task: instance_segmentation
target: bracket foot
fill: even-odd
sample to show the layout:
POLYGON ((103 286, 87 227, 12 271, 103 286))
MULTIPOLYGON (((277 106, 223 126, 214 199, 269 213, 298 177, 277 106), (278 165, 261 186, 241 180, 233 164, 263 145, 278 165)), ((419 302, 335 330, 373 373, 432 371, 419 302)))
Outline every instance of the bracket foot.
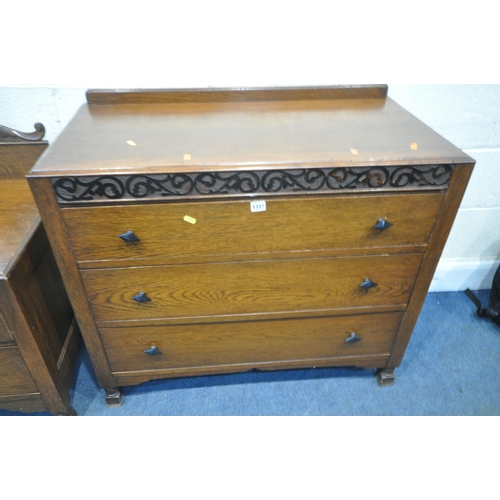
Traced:
POLYGON ((105 390, 105 400, 107 407, 114 408, 123 406, 122 405, 122 390, 119 388, 108 388, 106 389, 105 390))
POLYGON ((394 369, 378 369, 376 373, 376 376, 380 387, 392 386, 394 382, 395 378, 394 369))

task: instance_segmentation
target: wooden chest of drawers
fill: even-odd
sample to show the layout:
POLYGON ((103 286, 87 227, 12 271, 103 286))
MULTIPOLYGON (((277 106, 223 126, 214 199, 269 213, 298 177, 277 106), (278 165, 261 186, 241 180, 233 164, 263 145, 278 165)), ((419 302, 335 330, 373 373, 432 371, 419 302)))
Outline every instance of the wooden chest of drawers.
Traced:
POLYGON ((120 387, 158 378, 240 371, 347 365, 376 368, 380 385, 391 385, 406 348, 475 162, 385 96, 386 86, 281 89, 145 91, 88 91, 86 104, 28 176, 51 241, 95 369, 109 405, 121 404, 120 387))
POLYGON ((0 408, 12 411, 33 412, 48 411, 54 414, 67 415, 75 414, 70 404, 70 390, 73 362, 79 343, 79 334, 73 312, 29 186, 24 176, 47 146, 45 141, 26 142, 7 138, 0 140, 0 408))

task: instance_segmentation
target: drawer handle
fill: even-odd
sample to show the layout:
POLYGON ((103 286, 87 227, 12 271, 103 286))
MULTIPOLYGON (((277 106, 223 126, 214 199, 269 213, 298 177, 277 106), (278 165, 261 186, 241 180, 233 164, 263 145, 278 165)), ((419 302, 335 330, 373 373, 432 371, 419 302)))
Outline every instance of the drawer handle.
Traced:
POLYGON ((363 282, 361 284, 360 282, 360 287, 364 288, 366 290, 373 288, 378 286, 378 284, 372 281, 368 278, 365 278, 363 282))
POLYGON ((346 342, 352 343, 357 342, 362 340, 362 338, 357 335, 353 332, 351 332, 349 336, 346 338, 346 342))
POLYGON ((128 243, 134 243, 142 241, 133 233, 134 232, 130 230, 122 234, 118 235, 121 239, 128 243))
POLYGON ((143 352, 145 353, 152 356, 155 355, 159 355, 163 353, 154 345, 148 349, 143 352))
POLYGON ((151 299, 143 292, 139 292, 139 293, 131 297, 134 300, 140 303, 145 303, 151 301, 151 299))
POLYGON ((389 228, 394 225, 392 223, 381 218, 380 218, 373 227, 375 229, 382 231, 389 228))

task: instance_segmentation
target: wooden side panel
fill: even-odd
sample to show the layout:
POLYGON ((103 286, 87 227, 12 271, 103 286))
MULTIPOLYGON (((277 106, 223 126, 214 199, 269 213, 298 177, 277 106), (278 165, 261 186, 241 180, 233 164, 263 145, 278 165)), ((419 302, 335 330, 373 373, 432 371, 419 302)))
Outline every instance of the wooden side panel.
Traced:
POLYGON ((166 370, 174 370, 182 368, 248 364, 248 369, 270 362, 311 360, 309 365, 314 366, 314 360, 388 355, 398 326, 403 313, 382 314, 294 320, 212 324, 133 328, 110 328, 101 330, 103 340, 113 371, 166 370), (143 351, 155 346, 162 354, 148 355, 143 351), (361 339, 356 342, 346 342, 353 331, 361 339))
POLYGON ((25 179, 26 175, 40 156, 48 146, 48 142, 44 141, 39 141, 31 143, 16 143, 12 142, 7 144, 0 143, 0 179, 25 179))
POLYGON ((54 345, 58 345, 62 348, 65 342, 73 320, 74 315, 58 268, 55 261, 51 248, 48 244, 39 264, 33 273, 33 286, 37 287, 46 307, 47 321, 50 321, 53 326, 51 333, 54 337, 51 341, 54 345))
POLYGON ((386 367, 391 369, 400 365, 405 351, 418 318, 444 247, 451 229, 475 164, 457 166, 454 174, 431 238, 428 250, 424 258, 420 272, 411 295, 409 306, 402 321, 398 334, 395 340, 390 359, 386 367))
POLYGON ((181 317, 205 317, 209 322, 222 315, 235 315, 314 311, 326 311, 338 309, 359 309, 384 306, 397 310, 406 304, 422 259, 421 255, 283 260, 271 262, 261 261, 155 267, 141 267, 82 271, 89 298, 97 322, 128 320, 174 319, 181 317), (131 298, 143 291, 151 301, 140 303, 131 298), (368 290, 359 286, 367 277, 378 285, 368 290))
MULTIPOLYGON (((38 399, 26 393, 29 399, 10 400, 8 409, 19 409, 25 412, 21 407, 15 408, 16 401, 23 405, 27 404, 34 411, 41 411, 45 409, 55 414, 66 414, 71 413, 69 390, 71 383, 73 363, 79 339, 78 331, 67 317, 67 302, 58 302, 62 297, 55 293, 51 296, 46 294, 61 286, 61 283, 51 283, 58 278, 50 274, 51 268, 46 266, 52 259, 43 228, 39 227, 20 255, 18 263, 12 270, 9 279, 0 281, 1 309, 10 330, 15 338, 19 354, 43 401, 43 408, 37 403, 38 399), (52 299, 54 304, 47 305, 52 299)), ((2 383, 6 386, 11 382, 2 379, 2 383)))
POLYGON ((31 192, 27 183, 25 180, 9 180, 0 182, 0 276, 7 276, 11 268, 18 260, 19 254, 25 247, 33 233, 38 227, 40 223, 40 219, 38 211, 31 192))
POLYGON ((67 233, 66 228, 55 199, 49 178, 42 179, 30 179, 30 185, 32 189, 46 230, 51 242, 52 248, 77 320, 100 384, 105 388, 114 387, 115 383, 97 329, 92 313, 90 309, 81 277, 73 256, 71 245, 67 233))
POLYGON ((292 252, 307 254, 325 251, 348 255, 358 252, 380 253, 382 249, 393 253, 425 250, 444 195, 439 193, 379 196, 296 198, 261 198, 267 204, 264 212, 251 212, 250 201, 177 203, 68 208, 62 210, 76 257, 83 268, 95 267, 96 260, 107 266, 136 264, 140 260, 144 264, 157 264, 188 262, 201 258, 221 255, 272 257, 276 254, 292 252), (127 243, 118 236, 132 230, 139 242, 127 243), (388 221, 394 225, 384 231, 373 228, 380 218, 388 221))
POLYGON ((74 363, 78 350, 81 344, 81 334, 76 320, 73 316, 73 320, 67 333, 61 353, 57 361, 60 377, 66 390, 69 391, 71 386, 74 363))
POLYGON ((0 348, 0 396, 10 396, 31 393, 39 393, 39 390, 34 381, 17 347, 13 346, 0 348))
POLYGON ((4 289, 0 290, 3 301, 4 317, 8 317, 9 328, 14 334, 17 345, 26 365, 42 396, 49 411, 55 414, 66 414, 71 411, 69 394, 59 375, 56 356, 61 349, 53 346, 49 340, 51 336, 47 334, 47 326, 43 321, 43 317, 37 315, 44 310, 39 301, 40 297, 31 293, 37 289, 30 286, 26 289, 23 282, 17 280, 15 276, 4 289))
MULTIPOLYGON (((39 342, 44 343, 46 354, 52 365, 58 357, 64 341, 58 336, 55 321, 60 321, 57 314, 50 315, 49 303, 53 313, 59 310, 58 295, 53 297, 47 293, 57 286, 52 281, 57 277, 52 277, 46 268, 47 263, 51 256, 46 254, 50 249, 45 231, 40 223, 31 237, 21 248, 18 259, 9 276, 8 285, 16 297, 17 303, 11 307, 17 306, 32 330, 35 337, 39 335, 39 342)), ((69 321, 66 328, 69 328, 69 321)))

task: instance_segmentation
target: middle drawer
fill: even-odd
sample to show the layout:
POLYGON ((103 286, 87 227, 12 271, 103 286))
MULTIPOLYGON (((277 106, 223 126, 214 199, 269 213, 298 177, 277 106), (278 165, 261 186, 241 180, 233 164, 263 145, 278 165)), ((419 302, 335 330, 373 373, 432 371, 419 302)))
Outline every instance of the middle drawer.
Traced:
POLYGON ((86 270, 81 272, 95 318, 98 323, 134 320, 158 320, 174 322, 182 318, 197 318, 201 321, 224 316, 253 315, 267 315, 384 307, 388 310, 401 310, 405 307, 422 259, 420 254, 344 257, 239 262, 86 270))

